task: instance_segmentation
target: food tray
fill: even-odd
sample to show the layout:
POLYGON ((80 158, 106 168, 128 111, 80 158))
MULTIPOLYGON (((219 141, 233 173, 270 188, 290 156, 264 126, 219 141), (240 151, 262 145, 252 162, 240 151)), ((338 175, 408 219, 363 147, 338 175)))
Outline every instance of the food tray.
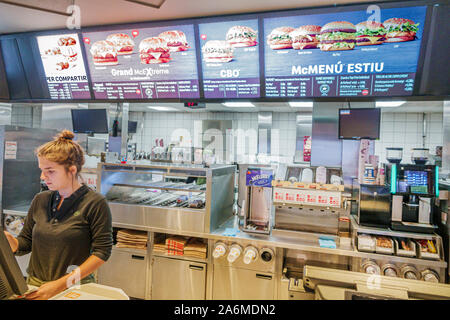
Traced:
MULTIPOLYGON (((377 253, 393 255, 394 253, 394 243, 392 239, 390 237, 389 239, 391 246, 390 248, 383 247, 376 245, 376 249, 375 252, 377 253)), ((377 241, 376 237, 375 240, 376 241, 377 241)))
POLYGON ((427 252, 423 252, 421 251, 421 247, 419 243, 416 244, 417 248, 418 258, 424 259, 439 260, 440 260, 440 249, 434 240, 434 244, 437 252, 435 253, 427 252))
POLYGON ((370 236, 371 240, 372 238, 372 243, 368 244, 364 243, 367 241, 365 240, 361 241, 360 239, 367 238, 367 235, 360 234, 357 238, 358 242, 357 245, 358 251, 374 253, 376 249, 376 240, 374 237, 370 236))
POLYGON ((409 239, 408 240, 407 245, 411 248, 410 252, 409 250, 400 249, 402 248, 401 246, 400 239, 395 239, 394 241, 396 250, 396 254, 399 256, 412 257, 416 257, 417 253, 416 254, 417 248, 417 246, 415 242, 409 239))

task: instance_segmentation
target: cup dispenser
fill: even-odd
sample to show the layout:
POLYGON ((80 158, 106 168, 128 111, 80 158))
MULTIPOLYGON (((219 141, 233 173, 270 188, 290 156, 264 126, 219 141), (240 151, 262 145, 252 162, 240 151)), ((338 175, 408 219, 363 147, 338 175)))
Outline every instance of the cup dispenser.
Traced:
POLYGON ((269 168, 248 168, 246 174, 246 189, 245 198, 242 205, 242 210, 244 218, 243 231, 255 233, 270 234, 272 217, 272 190, 273 170, 269 168))

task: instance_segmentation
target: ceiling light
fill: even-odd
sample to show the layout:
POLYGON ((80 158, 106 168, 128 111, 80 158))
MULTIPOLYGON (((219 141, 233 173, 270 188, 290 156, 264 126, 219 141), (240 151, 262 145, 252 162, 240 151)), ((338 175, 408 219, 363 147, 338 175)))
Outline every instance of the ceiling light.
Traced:
POLYGON ((179 110, 172 107, 158 106, 148 106, 147 108, 159 111, 179 111, 179 110))
POLYGON ((377 108, 384 107, 397 107, 402 105, 407 102, 405 101, 376 101, 376 106, 377 108))
POLYGON ((313 107, 313 103, 312 101, 310 102, 289 102, 289 105, 294 108, 311 108, 313 107))
POLYGON ((226 102, 222 104, 227 107, 237 107, 235 108, 243 107, 247 107, 251 108, 255 107, 252 103, 248 102, 226 102))

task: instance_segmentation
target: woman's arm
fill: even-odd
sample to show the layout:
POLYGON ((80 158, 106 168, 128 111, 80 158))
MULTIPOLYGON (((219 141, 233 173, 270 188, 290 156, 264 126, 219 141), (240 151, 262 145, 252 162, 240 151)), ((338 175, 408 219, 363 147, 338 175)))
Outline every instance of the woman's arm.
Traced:
POLYGON ((54 281, 46 283, 39 287, 39 289, 29 294, 26 298, 32 300, 46 300, 54 296, 75 284, 98 269, 105 261, 101 259, 94 255, 91 255, 83 264, 74 270, 70 273, 54 281))

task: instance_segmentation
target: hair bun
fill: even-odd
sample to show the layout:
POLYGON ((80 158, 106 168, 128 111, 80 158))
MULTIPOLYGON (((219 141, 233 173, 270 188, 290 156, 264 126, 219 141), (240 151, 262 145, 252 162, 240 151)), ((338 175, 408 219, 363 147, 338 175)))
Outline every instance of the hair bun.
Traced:
POLYGON ((57 140, 73 140, 74 136, 75 136, 74 133, 68 130, 64 130, 60 132, 57 137, 57 140))

